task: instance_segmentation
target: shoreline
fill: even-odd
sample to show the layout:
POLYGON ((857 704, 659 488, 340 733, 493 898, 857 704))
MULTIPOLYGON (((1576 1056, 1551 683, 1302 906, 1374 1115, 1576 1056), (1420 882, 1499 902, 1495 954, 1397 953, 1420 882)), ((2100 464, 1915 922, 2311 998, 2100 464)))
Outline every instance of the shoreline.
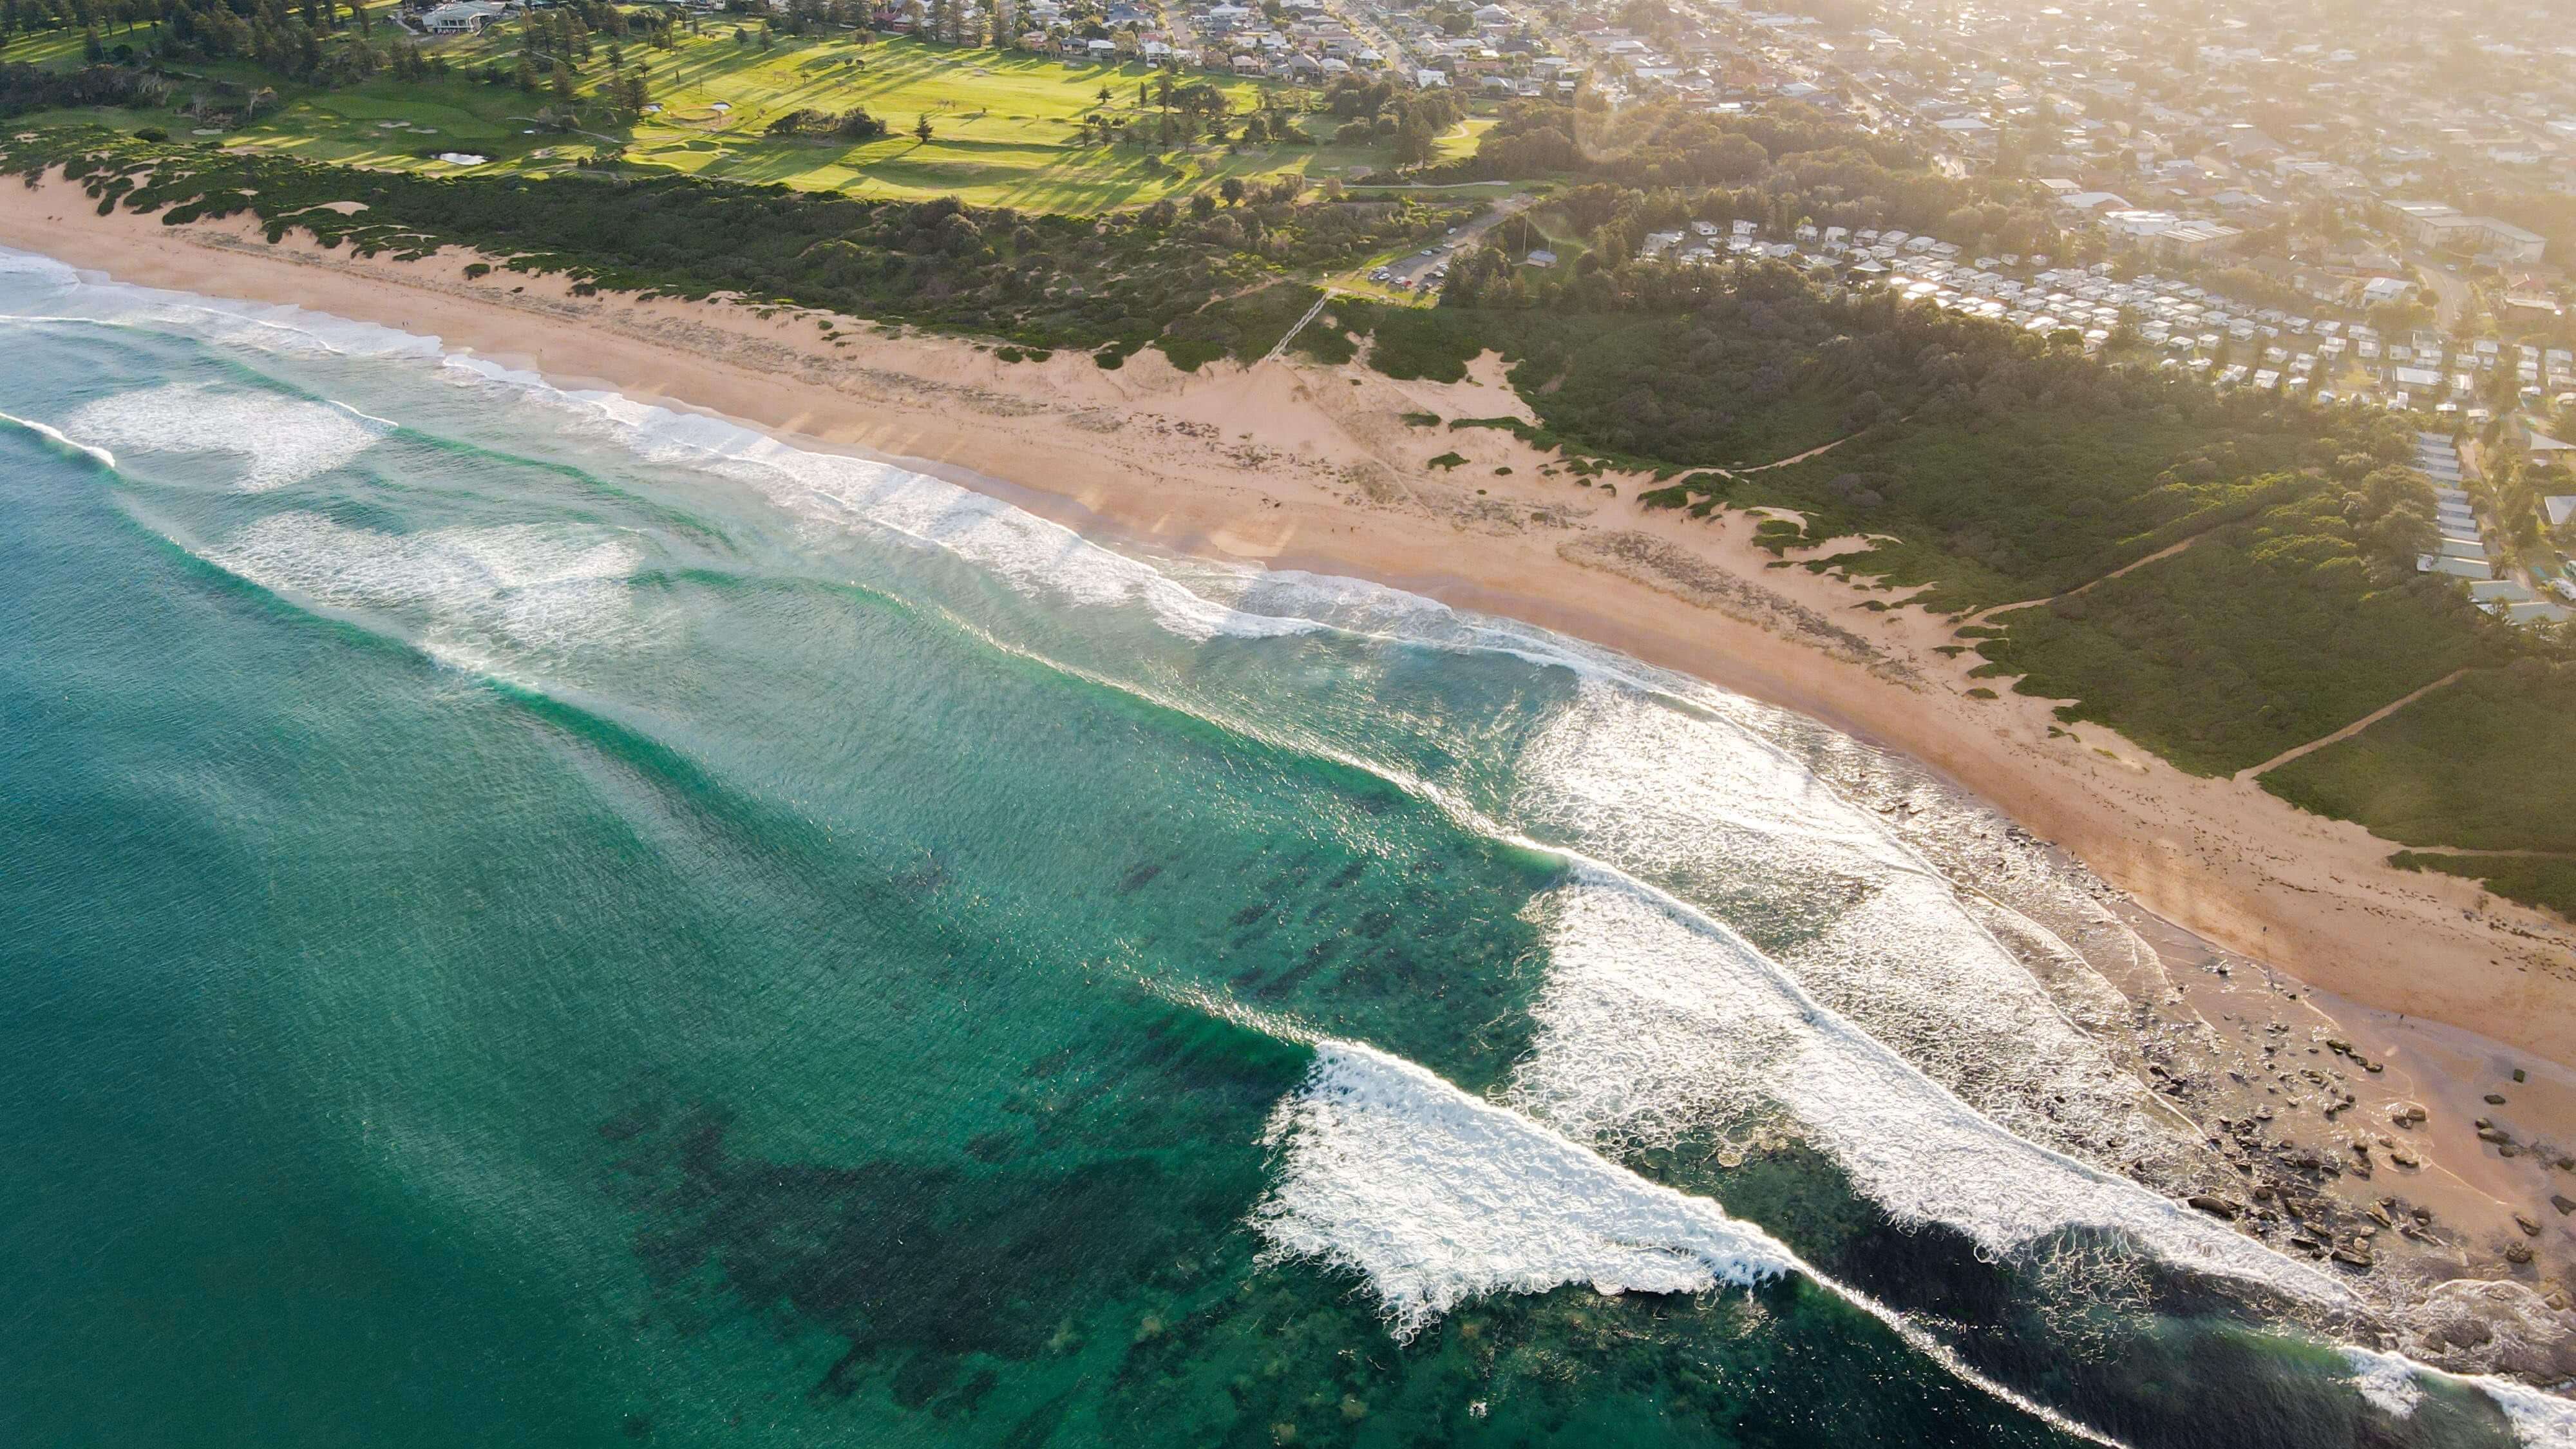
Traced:
MULTIPOLYGON (((456 248, 413 263, 326 251, 299 237, 271 245, 245 220, 170 228, 130 212, 101 217, 76 186, 50 180, 0 215, 0 243, 143 285, 309 309, 397 329, 554 382, 744 423, 797 443, 881 460, 991 494, 1084 534, 1184 554, 1357 577, 1573 635, 1811 718, 1905 758, 2057 847, 2184 939, 2156 947, 2176 1001, 2203 991, 2204 958, 2249 964, 2317 1037, 2358 1042, 2389 1068, 2352 1127, 2386 1128, 2381 1098, 2411 1097, 2437 1114, 2403 1139, 2427 1169, 2404 1183, 2418 1200, 2440 1191, 2444 1226, 2461 1232, 2455 1270, 2485 1277, 2523 1236, 2543 1258, 2511 1277, 2539 1290, 2576 1279, 2576 1238, 2549 1200, 2576 1185, 2533 1152, 2515 1164, 2470 1129, 2480 1095, 2519 1067, 2508 1125, 2520 1141, 2576 1139, 2576 929, 2490 897, 2473 881, 2388 868, 2395 844, 2301 811, 2247 783, 2187 776, 2105 728, 2059 725, 2048 701, 2010 694, 1978 701, 1946 620, 1900 606, 1898 596, 1780 565, 1749 540, 1755 518, 1728 512, 1704 522, 1636 506, 1632 478, 1615 477, 1616 497, 1556 475, 1548 459, 1503 431, 1416 429, 1402 415, 1528 416, 1488 356, 1463 384, 1399 383, 1360 368, 1274 362, 1183 374, 1150 350, 1105 373, 1083 352, 1008 364, 962 340, 904 334, 800 309, 572 295, 565 279, 496 272, 468 282, 456 248), (1424 460, 1452 449, 1470 462, 1443 475, 1424 460), (2547 1240, 2513 1231, 2516 1211, 2543 1223, 2547 1240)), ((2247 1003, 2223 996, 2182 1010, 2204 1022, 2247 1003)))

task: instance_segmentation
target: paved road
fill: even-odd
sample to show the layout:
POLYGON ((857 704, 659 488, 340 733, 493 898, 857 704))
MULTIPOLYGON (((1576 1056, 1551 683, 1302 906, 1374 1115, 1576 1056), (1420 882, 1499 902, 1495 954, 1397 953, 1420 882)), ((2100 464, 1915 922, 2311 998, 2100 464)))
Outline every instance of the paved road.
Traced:
POLYGON ((1453 257, 1473 250, 1487 232, 1507 218, 1528 209, 1537 198, 1527 195, 1514 195, 1503 200, 1487 215, 1462 227, 1453 235, 1445 237, 1433 244, 1430 256, 1412 255, 1390 265, 1390 281, 1410 283, 1419 281, 1453 257))
POLYGON ((2439 328, 2448 333, 2455 329, 2473 296, 2472 290, 2463 276, 2446 270, 2442 261, 2430 255, 2419 254, 2411 260, 2434 294, 2439 328))

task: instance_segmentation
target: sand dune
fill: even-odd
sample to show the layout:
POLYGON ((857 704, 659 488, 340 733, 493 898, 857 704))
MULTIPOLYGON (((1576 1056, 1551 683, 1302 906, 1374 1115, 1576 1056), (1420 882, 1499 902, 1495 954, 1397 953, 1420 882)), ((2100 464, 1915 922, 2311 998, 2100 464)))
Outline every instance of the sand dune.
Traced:
MULTIPOLYGON (((2406 1140, 2428 1167, 2403 1189, 2421 1198, 2437 1172, 2486 1247, 2460 1249, 2463 1267, 2515 1241, 2511 1210, 2546 1224, 2542 1271, 2576 1258, 2551 1193, 2576 1189, 2538 1153, 2503 1161, 2470 1127, 2488 1083, 2523 1068, 2513 1111, 2524 1136, 2576 1144, 2576 929, 2488 896, 2473 882, 2388 868, 2392 842, 2297 810, 2250 783, 2189 777, 2100 726, 2059 727, 2043 699, 1975 699, 1947 620, 1893 604, 1902 598, 1778 564, 1750 542, 1755 518, 1723 513, 1705 522, 1637 507, 1635 478, 1586 487, 1508 433, 1411 427, 1402 415, 1527 415, 1490 357, 1462 384, 1399 383, 1364 369, 1277 361, 1184 374, 1150 351, 1106 372, 1080 352, 1010 364, 964 341, 894 332, 814 312, 572 294, 561 279, 462 275, 471 256, 453 251, 411 263, 264 240, 244 221, 167 228, 151 217, 100 216, 76 188, 53 182, 0 207, 0 244, 42 252, 136 283, 309 307, 427 335, 495 362, 672 406, 706 409, 816 444, 890 458, 980 488, 1099 537, 1374 580, 1582 636, 1814 717, 1920 760, 2068 852, 2163 920, 2271 969, 2264 988, 2222 1009, 2269 1013, 2309 1036, 2337 1035, 2387 1064, 2372 1086, 2430 1104, 2435 1117, 2406 1140), (1446 472, 1426 462, 1453 449, 1469 461, 1446 472)), ((2200 944, 2176 932, 2168 962, 2207 958, 2200 944)))

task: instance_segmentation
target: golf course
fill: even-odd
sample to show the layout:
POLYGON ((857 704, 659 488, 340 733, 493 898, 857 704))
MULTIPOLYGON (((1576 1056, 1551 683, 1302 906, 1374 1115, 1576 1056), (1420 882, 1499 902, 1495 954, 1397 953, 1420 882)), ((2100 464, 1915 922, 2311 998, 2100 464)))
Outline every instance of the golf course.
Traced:
MULTIPOLYGON (((673 51, 626 41, 623 58, 648 68, 651 104, 634 117, 596 97, 612 73, 605 42, 578 68, 574 101, 485 78, 515 62, 524 41, 516 17, 475 34, 420 40, 422 55, 447 62, 445 71, 402 80, 385 73, 340 88, 276 86, 262 106, 214 107, 197 140, 337 164, 443 173, 550 175, 584 169, 634 176, 681 173, 894 200, 954 196, 971 205, 1094 214, 1219 185, 1297 173, 1314 182, 1393 176, 1392 142, 1367 125, 1307 111, 1316 94, 1282 84, 1195 72, 1172 75, 1171 85, 1213 87, 1236 116, 1268 109, 1292 137, 1191 143, 1168 151, 1098 139, 1104 127, 1123 122, 1151 134, 1163 109, 1165 72, 1136 61, 1113 65, 840 31, 792 35, 737 28, 734 17, 714 14, 673 32, 673 51), (774 122, 798 112, 843 113, 866 110, 887 128, 874 139, 768 134, 774 122)), ((246 92, 276 80, 244 61, 193 66, 179 86, 246 92)), ((43 63, 78 56, 77 31, 20 38, 6 58, 43 63)), ((1467 155, 1491 118, 1469 117, 1438 139, 1443 156, 1467 155)), ((147 25, 128 44, 148 42, 147 25)))

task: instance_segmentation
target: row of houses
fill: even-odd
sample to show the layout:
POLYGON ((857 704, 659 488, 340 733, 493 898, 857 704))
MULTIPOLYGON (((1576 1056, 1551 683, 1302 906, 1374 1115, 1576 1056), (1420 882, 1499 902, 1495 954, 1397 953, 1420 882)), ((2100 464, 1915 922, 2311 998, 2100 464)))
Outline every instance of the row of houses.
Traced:
MULTIPOLYGON (((2519 580, 2498 577, 2490 555, 2484 527, 2465 488, 2462 464, 2454 441, 2444 434, 2418 433, 2414 465, 2431 480, 2438 536, 2434 551, 2417 556, 2418 571, 2461 580, 2480 609, 2515 624, 2559 624, 2576 618, 2564 598, 2576 598, 2576 582, 2557 580, 2562 598, 2542 598, 2519 580)), ((2576 496, 2564 500, 2576 510, 2576 496)))

